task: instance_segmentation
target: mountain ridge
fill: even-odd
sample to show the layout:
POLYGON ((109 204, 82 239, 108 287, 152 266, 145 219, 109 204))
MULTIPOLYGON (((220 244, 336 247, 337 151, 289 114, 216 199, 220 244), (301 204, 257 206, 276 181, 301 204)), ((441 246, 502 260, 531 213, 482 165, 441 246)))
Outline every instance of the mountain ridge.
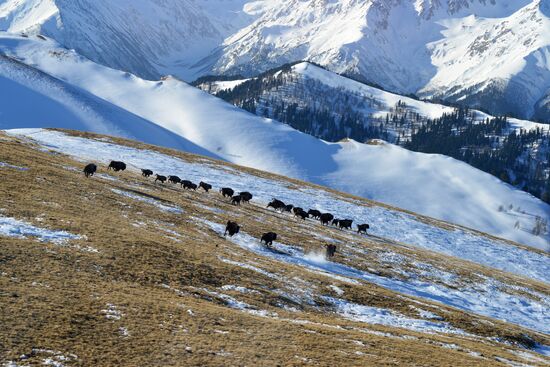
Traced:
POLYGON ((0 29, 16 32, 42 32, 95 61, 150 79, 159 79, 162 75, 171 74, 189 81, 208 73, 223 73, 253 75, 288 62, 303 60, 316 62, 336 72, 353 74, 392 91, 404 94, 415 93, 424 98, 444 99, 478 108, 485 108, 496 114, 505 114, 548 121, 548 101, 550 90, 550 70, 547 57, 550 41, 545 31, 550 27, 549 5, 547 0, 489 2, 480 0, 435 2, 424 0, 404 0, 388 2, 377 0, 362 1, 341 0, 334 2, 318 1, 312 2, 290 1, 282 5, 273 0, 257 1, 234 0, 227 2, 172 2, 158 4, 147 1, 138 4, 130 1, 117 5, 106 2, 35 0, 6 0, 0 7, 0 29), (30 10, 46 6, 47 20, 30 10), (160 19, 162 27, 153 26, 160 19))

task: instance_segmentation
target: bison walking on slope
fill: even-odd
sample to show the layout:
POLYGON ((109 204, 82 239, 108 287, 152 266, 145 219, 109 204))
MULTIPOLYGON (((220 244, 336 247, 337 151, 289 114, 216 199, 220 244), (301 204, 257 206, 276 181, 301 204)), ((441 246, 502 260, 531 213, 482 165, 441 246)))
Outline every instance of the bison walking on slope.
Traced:
POLYGON ((319 210, 311 209, 307 212, 309 216, 316 219, 320 219, 321 213, 319 210))
POLYGON ((197 186, 197 185, 188 180, 182 180, 181 183, 181 187, 185 189, 195 190, 196 192, 197 186))
POLYGON ((332 214, 328 213, 323 213, 325 214, 321 214, 319 218, 322 224, 324 225, 328 225, 334 218, 334 217, 332 214))
POLYGON ((240 195, 236 195, 231 198, 231 203, 236 206, 241 204, 242 198, 240 195))
POLYGON ((267 208, 271 207, 276 210, 280 211, 284 210, 285 206, 285 203, 280 200, 276 199, 272 199, 272 200, 269 204, 268 202, 267 208))
POLYGON ((326 259, 331 258, 335 255, 336 251, 336 245, 332 244, 326 244, 326 259))
POLYGON ((209 184, 202 181, 199 184, 199 188, 201 188, 206 192, 207 192, 212 189, 212 185, 209 184))
POLYGON ((239 194, 243 203, 249 203, 253 196, 250 192, 244 191, 245 192, 240 192, 239 194))
POLYGON ((309 214, 304 211, 301 207, 294 207, 292 210, 292 211, 294 214, 294 216, 302 218, 302 220, 304 220, 309 217, 309 214))
POLYGON ((277 238, 277 234, 273 232, 269 232, 262 235, 260 242, 263 243, 265 242, 266 247, 270 247, 272 244, 277 238))
POLYGON ((118 161, 111 161, 108 167, 108 170, 113 170, 116 172, 120 171, 124 171, 126 169, 126 165, 124 162, 118 161))
POLYGON ((352 229, 352 226, 353 220, 345 219, 347 220, 339 220, 339 228, 342 229, 352 229))
POLYGON ((85 175, 85 177, 93 176, 97 170, 97 166, 95 164, 91 163, 84 167, 83 171, 85 175))
POLYGON ((229 232, 230 237, 231 237, 236 234, 239 233, 240 227, 236 222, 228 221, 226 227, 224 235, 225 237, 229 232))
POLYGON ((153 175, 153 171, 149 169, 141 169, 142 173, 142 176, 147 177, 149 177, 153 175))
POLYGON ((220 189, 220 193, 221 193, 223 197, 232 197, 234 194, 234 190, 230 188, 225 187, 220 189))
POLYGON ((168 181, 173 184, 177 184, 181 182, 182 181, 178 176, 172 175, 170 176, 168 176, 168 181))
POLYGON ((358 229, 357 233, 362 233, 367 234, 367 230, 370 228, 369 224, 360 224, 356 227, 358 227, 358 229))
POLYGON ((156 176, 155 183, 158 181, 162 182, 160 183, 165 183, 167 179, 167 177, 162 175, 157 174, 156 176))

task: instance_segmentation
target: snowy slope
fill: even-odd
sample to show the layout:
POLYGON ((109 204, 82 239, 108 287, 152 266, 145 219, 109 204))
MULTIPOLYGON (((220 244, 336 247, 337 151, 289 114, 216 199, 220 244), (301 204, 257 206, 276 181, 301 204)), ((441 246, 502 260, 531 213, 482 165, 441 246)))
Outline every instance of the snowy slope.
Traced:
MULTIPOLYGON (((202 162, 189 162, 148 149, 138 149, 105 141, 84 139, 57 132, 38 129, 9 130, 10 135, 30 138, 44 147, 67 154, 83 162, 94 161, 100 163, 107 162, 112 158, 122 159, 129 164, 129 169, 136 170, 141 167, 159 168, 161 174, 176 174, 196 182, 203 180, 210 182, 216 188, 225 186, 232 187, 238 191, 247 189, 254 194, 253 202, 263 207, 274 196, 304 208, 315 207, 323 211, 331 211, 335 216, 351 218, 357 223, 368 221, 371 225, 370 234, 382 239, 388 239, 470 261, 485 266, 550 284, 550 265, 547 254, 533 251, 457 228, 442 228, 432 223, 425 223, 412 215, 378 205, 366 206, 358 201, 343 200, 339 195, 328 192, 320 188, 289 186, 287 181, 261 177, 254 174, 202 162)), ((243 231, 229 240, 257 256, 273 258, 283 263, 292 264, 323 275, 350 283, 369 282, 405 294, 438 302, 472 312, 501 319, 544 332, 550 331, 546 310, 550 304, 550 300, 544 293, 537 293, 537 301, 504 290, 511 287, 493 279, 482 276, 480 282, 451 288, 446 284, 453 284, 457 275, 437 270, 425 264, 426 271, 435 273, 438 283, 416 279, 412 273, 407 281, 362 270, 340 263, 326 262, 323 257, 305 253, 290 244, 274 243, 281 253, 273 252, 258 244, 257 240, 243 231)), ((160 210, 181 214, 181 209, 172 207, 150 198, 123 191, 114 191, 119 194, 154 205, 160 210)), ((203 224, 219 233, 223 232, 225 226, 196 218, 197 225, 203 224)), ((400 269, 399 256, 392 260, 391 254, 386 254, 385 262, 400 269)), ((357 236, 354 232, 346 232, 346 246, 354 244, 357 236)), ((359 246, 358 251, 370 251, 369 247, 359 246)), ((528 293, 533 293, 532 289, 524 289, 528 293)), ((309 224, 306 232, 312 233, 309 224)), ((247 257, 241 257, 242 261, 247 261, 247 257)), ((385 246, 391 249, 395 244, 385 246)))
POLYGON ((465 164, 443 156, 412 153, 389 145, 366 145, 353 142, 330 144, 301 133, 277 122, 256 117, 173 78, 157 82, 143 80, 128 74, 100 66, 79 56, 75 52, 59 49, 53 41, 40 41, 20 37, 2 36, 0 40, 0 50, 99 98, 142 118, 159 125, 227 161, 313 182, 392 204, 417 212, 464 225, 541 248, 547 248, 549 237, 536 237, 529 233, 535 215, 547 217, 550 207, 535 198, 465 164), (522 208, 527 214, 499 212, 498 207, 511 205, 522 208), (523 229, 513 229, 517 219, 523 229))
POLYGON ((167 73, 189 80, 208 73, 237 73, 254 74, 288 62, 310 59, 337 72, 348 72, 400 93, 417 93, 425 97, 441 97, 491 109, 494 114, 511 112, 523 117, 548 118, 548 104, 544 103, 550 92, 549 50, 550 42, 550 2, 546 0, 465 0, 457 1, 405 0, 389 2, 385 0, 289 1, 213 0, 119 1, 93 0, 2 0, 0 4, 0 29, 12 32, 41 32, 56 39, 67 48, 72 48, 94 61, 148 78, 157 78, 167 73))
POLYGON ((32 33, 39 32, 55 38, 67 48, 71 48, 99 63, 134 73, 146 78, 157 78, 161 75, 172 74, 187 75, 186 70, 190 69, 196 62, 221 44, 226 36, 247 23, 250 16, 241 10, 245 0, 167 0, 163 1, 103 0, 2 0, 0 4, 0 29, 15 33, 23 32, 32 33))
POLYGON ((55 127, 110 134, 174 148, 216 157, 216 155, 165 129, 156 124, 150 122, 78 88, 10 58, 0 55, 0 88, 1 92, 0 105, 0 128, 56 126, 55 127))

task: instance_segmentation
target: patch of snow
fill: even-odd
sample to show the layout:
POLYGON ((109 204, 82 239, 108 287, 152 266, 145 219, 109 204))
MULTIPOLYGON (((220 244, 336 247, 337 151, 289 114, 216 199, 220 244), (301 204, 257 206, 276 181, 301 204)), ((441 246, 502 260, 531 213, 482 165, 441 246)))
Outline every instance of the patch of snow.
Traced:
POLYGON ((259 294, 259 292, 255 290, 247 288, 242 286, 232 285, 225 285, 221 287, 222 290, 227 291, 234 291, 239 292, 245 294, 250 293, 259 294))
POLYGON ((337 286, 333 285, 329 285, 329 286, 338 296, 342 296, 344 293, 344 291, 340 288, 337 286))
POLYGON ((411 318, 400 314, 391 310, 357 304, 340 299, 325 297, 325 300, 333 304, 338 314, 350 320, 364 322, 371 324, 378 324, 387 326, 403 328, 423 333, 433 333, 435 332, 452 334, 467 335, 464 331, 452 327, 449 323, 443 322, 435 322, 411 318))
POLYGON ((228 259, 222 257, 218 257, 222 262, 237 266, 257 272, 270 278, 277 279, 282 278, 278 275, 267 271, 256 266, 252 265, 248 263, 239 262, 228 259))
POLYGON ((65 231, 61 231, 51 230, 34 226, 33 225, 17 219, 0 215, 0 236, 4 236, 18 238, 23 238, 34 237, 43 242, 50 242, 56 244, 61 245, 71 240, 77 240, 83 237, 79 235, 75 235, 65 231))
POLYGON ((17 166, 13 165, 3 162, 0 161, 0 168, 9 168, 18 170, 23 171, 27 171, 28 169, 29 168, 17 166))
POLYGON ((109 319, 115 320, 119 320, 123 317, 123 313, 117 309, 117 307, 113 304, 108 303, 106 309, 102 309, 101 312, 104 313, 106 318, 109 319))

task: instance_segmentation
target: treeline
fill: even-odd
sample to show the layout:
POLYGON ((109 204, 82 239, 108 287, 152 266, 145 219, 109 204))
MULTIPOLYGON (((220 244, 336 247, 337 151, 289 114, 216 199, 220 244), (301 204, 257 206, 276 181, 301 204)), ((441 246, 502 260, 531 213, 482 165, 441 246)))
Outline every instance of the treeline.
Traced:
POLYGON ((369 117, 362 112, 369 105, 374 108, 377 101, 347 92, 336 93, 332 90, 327 90, 325 86, 316 80, 300 78, 289 72, 294 64, 287 64, 275 72, 271 71, 253 79, 248 80, 229 90, 218 91, 215 95, 234 105, 260 116, 272 118, 289 125, 298 130, 328 141, 335 142, 348 137, 363 142, 373 138, 390 139, 390 136, 382 123, 367 123, 369 117))
POLYGON ((440 119, 431 120, 419 127, 409 140, 403 144, 405 148, 419 152, 444 154, 465 162, 479 169, 489 173, 550 203, 550 132, 538 128, 528 131, 522 130, 518 131, 511 129, 506 117, 499 117, 475 123, 470 119, 466 118, 468 112, 463 109, 458 109, 455 113, 443 115, 440 119))

